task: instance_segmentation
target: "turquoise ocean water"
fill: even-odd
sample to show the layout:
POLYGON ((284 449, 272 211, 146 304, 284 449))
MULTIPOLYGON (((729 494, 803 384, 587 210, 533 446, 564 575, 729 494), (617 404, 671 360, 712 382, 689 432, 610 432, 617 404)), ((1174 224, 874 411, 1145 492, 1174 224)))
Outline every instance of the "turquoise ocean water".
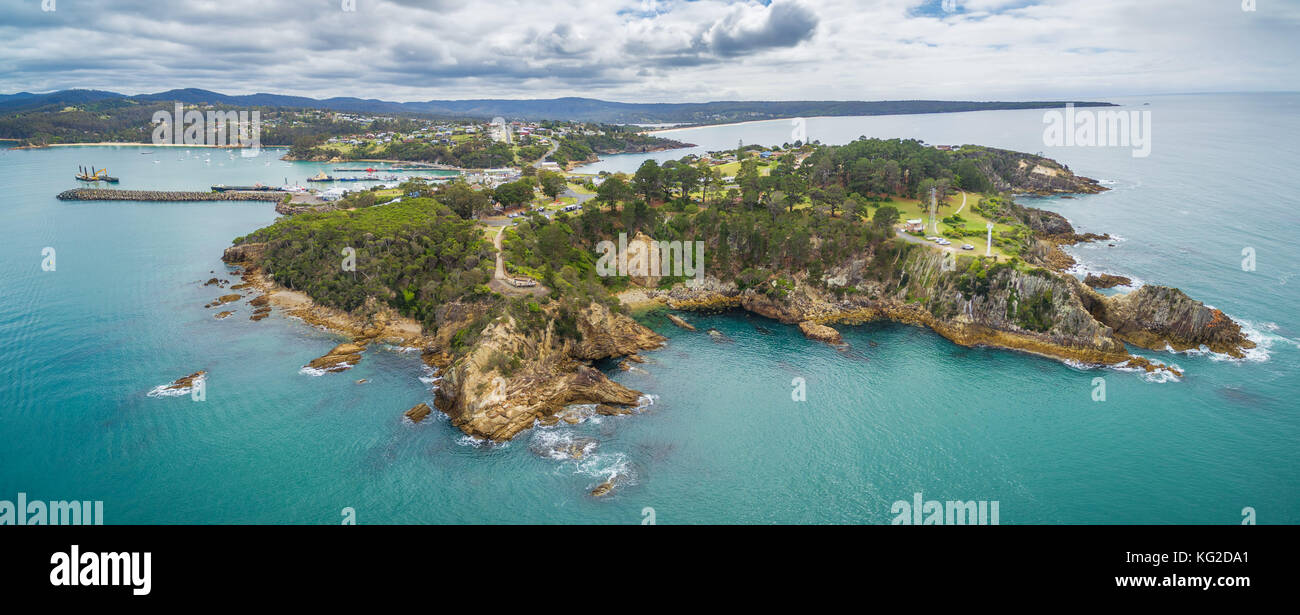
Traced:
MULTIPOLYGON (((1152 155, 1137 159, 1121 148, 1053 148, 1042 145, 1042 111, 806 120, 809 137, 838 144, 860 136, 921 138, 931 143, 979 143, 1045 154, 1114 188, 1110 193, 1073 199, 1034 199, 1032 204, 1062 212, 1083 232, 1111 232, 1119 241, 1074 249, 1084 268, 1182 288, 1246 324, 1262 346, 1244 362, 1197 354, 1139 353, 1186 369, 1182 381, 1153 382, 1136 373, 1084 368, 1007 351, 960 348, 923 329, 887 324, 844 328, 848 353, 806 340, 794 328, 743 314, 691 317, 701 329, 717 328, 723 339, 678 330, 659 315, 645 321, 670 339, 640 369, 611 376, 656 398, 642 414, 534 430, 503 446, 475 444, 439 416, 415 426, 400 419, 405 408, 433 399, 417 354, 373 351, 352 371, 315 378, 298 370, 340 340, 278 314, 254 324, 242 302, 235 317, 217 322, 203 305, 222 292, 200 283, 226 270, 218 258, 229 241, 276 219, 269 203, 64 203, 53 196, 72 186, 77 164, 107 167, 124 188, 206 189, 211 184, 298 182, 332 165, 281 162, 272 149, 251 160, 198 149, 80 147, 0 152, 0 382, 0 499, 103 500, 107 523, 338 523, 343 507, 355 508, 358 523, 640 523, 651 507, 657 523, 889 523, 891 503, 921 491, 926 499, 998 500, 1001 523, 1239 523, 1243 507, 1255 507, 1260 523, 1300 522, 1300 333, 1297 228, 1300 95, 1228 95, 1125 99, 1126 109, 1152 111, 1152 155), (153 388, 200 369, 209 371, 206 401, 147 395, 153 388), (545 451, 569 441, 592 446, 580 460, 551 458, 545 451), (596 500, 586 493, 614 473, 628 479, 610 497, 596 500), (1106 378, 1107 401, 1092 402, 1093 378, 1106 378), (57 270, 41 271, 44 247, 56 248, 57 270), (791 400, 793 379, 806 380, 807 401, 791 400), (1253 247, 1258 269, 1243 272, 1241 251, 1253 247)), ((791 140, 789 120, 684 130, 676 137, 712 149, 791 140)), ((591 169, 633 170, 645 155, 611 157, 591 169)))

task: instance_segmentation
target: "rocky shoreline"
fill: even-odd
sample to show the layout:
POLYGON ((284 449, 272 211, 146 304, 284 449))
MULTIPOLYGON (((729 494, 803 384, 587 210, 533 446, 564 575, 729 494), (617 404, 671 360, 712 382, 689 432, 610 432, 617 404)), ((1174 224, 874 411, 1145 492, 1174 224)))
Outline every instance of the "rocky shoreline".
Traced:
POLYGON ((452 424, 471 436, 501 443, 540 422, 557 422, 556 415, 572 404, 597 404, 608 415, 629 414, 644 401, 644 394, 611 381, 590 364, 595 360, 622 357, 661 347, 665 339, 631 319, 594 302, 580 316, 577 323, 582 341, 559 340, 550 333, 540 338, 520 332, 514 320, 508 318, 486 327, 471 351, 459 358, 452 358, 453 333, 479 316, 474 306, 452 303, 439 309, 440 333, 426 336, 420 324, 372 301, 355 314, 317 305, 303 293, 284 288, 259 269, 258 263, 266 247, 261 244, 245 244, 228 248, 222 258, 228 265, 243 267, 243 282, 258 290, 286 315, 351 339, 302 367, 319 374, 345 371, 362 359, 366 350, 376 342, 421 350, 422 362, 438 371, 442 380, 435 392, 435 406, 450 417, 452 424), (522 365, 507 375, 492 366, 499 352, 522 358, 522 365))
MULTIPOLYGON (((839 298, 809 283, 805 276, 795 276, 795 287, 786 299, 776 300, 753 290, 740 291, 734 284, 708 278, 698 289, 678 285, 669 290, 636 289, 641 306, 655 301, 672 310, 713 312, 739 309, 798 327, 810 338, 834 344, 843 343, 838 333, 827 324, 855 324, 883 321, 926 327, 962 347, 984 346, 1019 351, 1054 359, 1096 365, 1138 367, 1150 372, 1167 371, 1178 377, 1182 372, 1129 353, 1124 343, 1155 351, 1204 348, 1239 359, 1255 345, 1228 316, 1170 287, 1147 286, 1126 295, 1102 296, 1069 275, 1051 274, 1051 278, 1008 272, 1003 284, 1022 290, 1056 291, 1060 321, 1046 331, 1032 331, 1006 320, 1007 303, 991 301, 981 306, 967 299, 952 317, 939 317, 917 303, 882 297, 874 300, 860 297, 839 298)), ((922 256, 912 267, 913 278, 940 274, 939 258, 936 253, 922 256)), ((854 264, 827 271, 826 278, 844 276, 852 285, 854 264)), ((950 287, 940 284, 933 286, 941 293, 952 291, 950 287)))

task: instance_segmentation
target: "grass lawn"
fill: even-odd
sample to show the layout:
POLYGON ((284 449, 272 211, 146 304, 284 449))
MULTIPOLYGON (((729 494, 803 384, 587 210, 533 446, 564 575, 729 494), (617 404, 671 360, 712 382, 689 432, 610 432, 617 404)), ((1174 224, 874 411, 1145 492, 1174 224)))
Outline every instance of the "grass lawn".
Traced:
MULTIPOLYGON (((960 238, 945 237, 954 243, 952 247, 959 248, 963 244, 969 243, 975 247, 974 251, 956 250, 961 253, 984 255, 986 247, 986 226, 987 219, 975 212, 974 207, 979 201, 981 196, 967 192, 967 204, 959 214, 965 221, 965 228, 969 230, 979 230, 979 235, 960 238)), ((900 210, 900 222, 909 219, 920 219, 928 221, 928 204, 924 205, 917 199, 896 199, 881 204, 892 206, 900 210)), ((940 235, 954 226, 942 222, 942 218, 952 216, 962 205, 962 196, 960 193, 947 199, 938 211, 940 235)), ((1004 231, 1012 230, 1012 226, 995 222, 994 236, 1004 231)), ((1005 257, 1010 256, 995 245, 992 253, 1005 257)), ((933 236, 934 232, 932 227, 927 226, 923 236, 933 236)))
POLYGON ((582 195, 595 194, 595 191, 588 190, 583 184, 585 182, 581 181, 574 183, 571 177, 568 186, 571 189, 576 193, 582 195))
MULTIPOLYGON (((716 166, 711 168, 717 169, 723 177, 733 177, 741 170, 741 162, 731 162, 716 166)), ((772 169, 774 164, 767 162, 761 161, 757 164, 760 175, 765 176, 770 175, 772 169)))

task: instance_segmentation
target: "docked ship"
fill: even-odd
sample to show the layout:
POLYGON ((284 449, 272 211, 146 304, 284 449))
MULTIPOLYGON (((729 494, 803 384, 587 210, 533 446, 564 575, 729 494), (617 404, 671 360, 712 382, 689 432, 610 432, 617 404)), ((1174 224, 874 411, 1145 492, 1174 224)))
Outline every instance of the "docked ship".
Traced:
POLYGON ((109 183, 118 183, 119 179, 115 177, 111 177, 106 174, 107 169, 102 169, 96 170, 92 167, 88 169, 79 166, 79 172, 75 178, 80 181, 91 181, 89 182, 101 181, 109 183))

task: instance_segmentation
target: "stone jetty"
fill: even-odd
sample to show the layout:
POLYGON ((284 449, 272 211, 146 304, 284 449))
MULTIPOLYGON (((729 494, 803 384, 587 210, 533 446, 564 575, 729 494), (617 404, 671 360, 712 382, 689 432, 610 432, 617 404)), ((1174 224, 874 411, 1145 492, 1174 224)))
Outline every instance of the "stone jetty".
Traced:
POLYGON ((177 202, 190 201, 280 201, 285 193, 277 191, 243 192, 160 191, 154 190, 127 190, 84 188, 63 191, 57 195, 58 200, 73 201, 173 201, 177 202))

